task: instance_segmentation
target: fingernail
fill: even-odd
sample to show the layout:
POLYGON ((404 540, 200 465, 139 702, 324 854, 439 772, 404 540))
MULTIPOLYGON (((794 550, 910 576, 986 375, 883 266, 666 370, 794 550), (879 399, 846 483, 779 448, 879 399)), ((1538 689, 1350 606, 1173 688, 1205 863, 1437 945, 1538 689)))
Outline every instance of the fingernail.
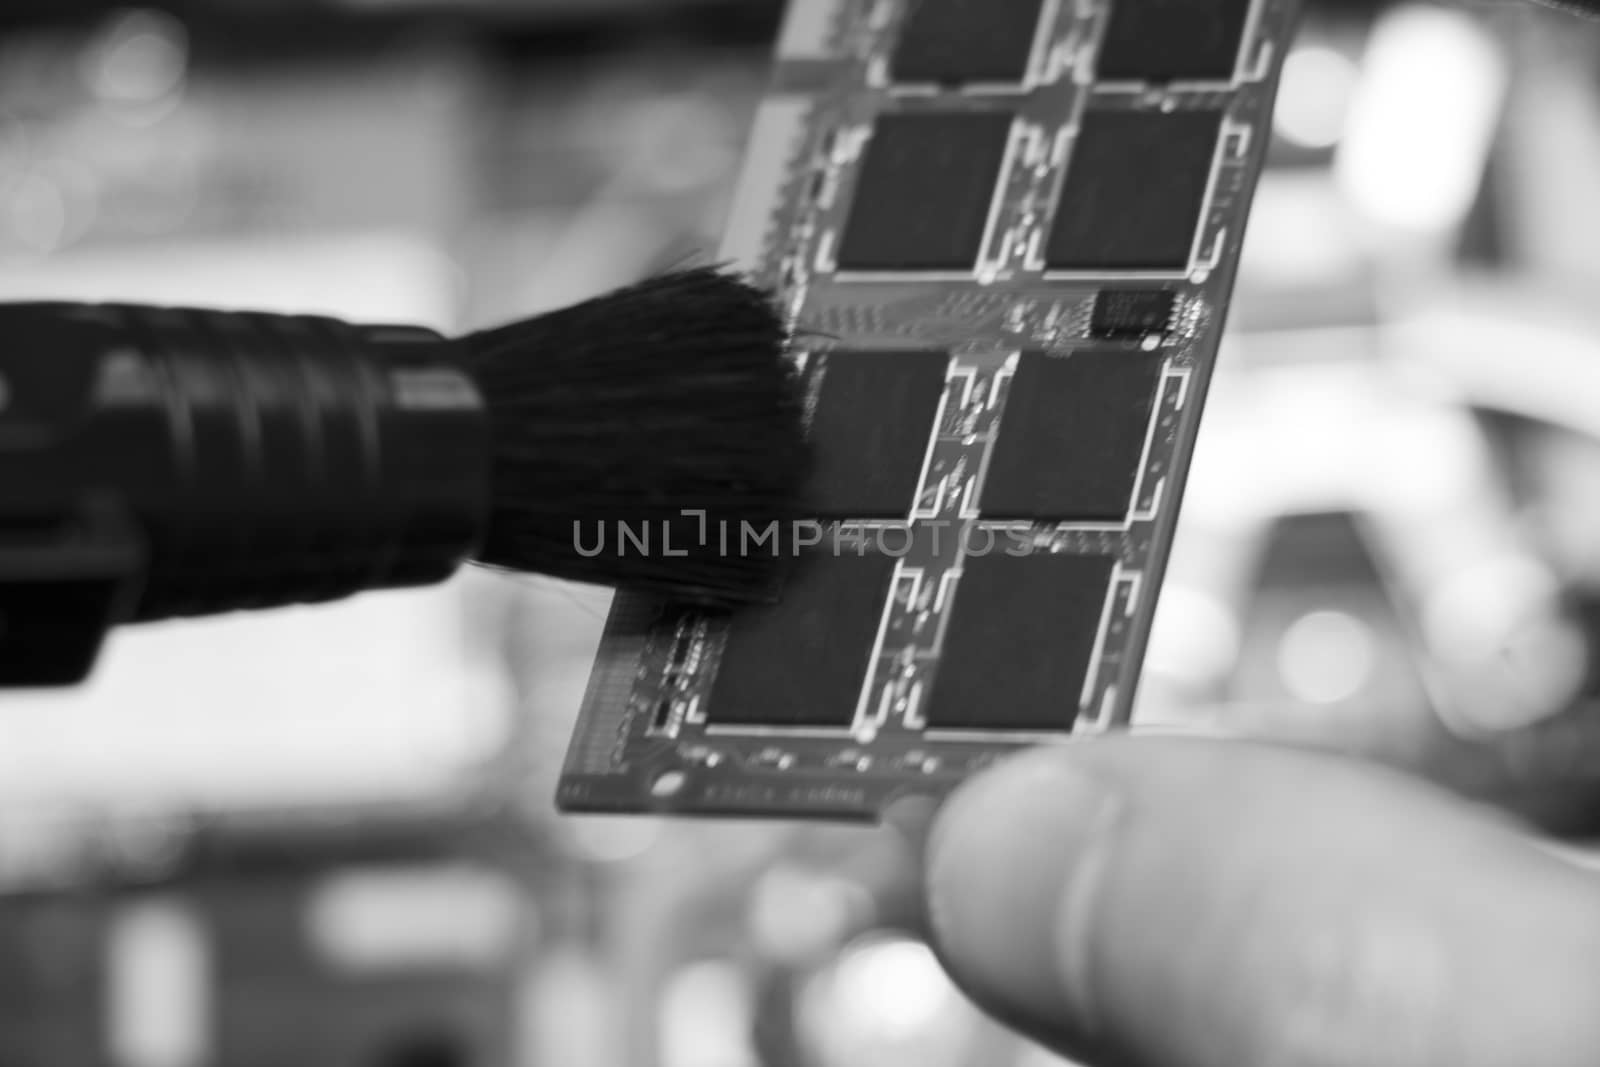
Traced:
POLYGON ((1119 804, 1109 785, 1076 765, 1066 751, 1033 754, 973 781, 951 799, 933 828, 928 863, 930 921, 943 956, 955 974, 979 1000, 1009 1020, 1086 1037, 1095 1030, 1091 950, 1096 892, 1106 861, 1119 804))

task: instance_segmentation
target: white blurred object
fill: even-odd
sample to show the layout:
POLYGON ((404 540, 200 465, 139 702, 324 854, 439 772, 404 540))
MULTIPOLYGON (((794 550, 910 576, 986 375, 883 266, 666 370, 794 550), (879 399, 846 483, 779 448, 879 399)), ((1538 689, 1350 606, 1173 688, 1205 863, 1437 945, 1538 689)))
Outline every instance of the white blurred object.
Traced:
POLYGON ((1465 402, 1564 427, 1600 441, 1600 317, 1510 288, 1471 285, 1407 314, 1384 328, 1386 345, 1406 366, 1451 384, 1465 402))
POLYGON ((1507 62, 1495 42, 1471 15, 1445 8, 1408 4, 1384 13, 1374 28, 1336 162, 1337 177, 1353 204, 1379 226, 1427 234, 1447 231, 1463 222, 1477 195, 1506 95, 1509 77, 1507 62))
POLYGON ((1535 845, 1546 849, 1560 858, 1587 871, 1600 874, 1600 848, 1573 846, 1552 842, 1544 835, 1530 835, 1530 839, 1535 845))
POLYGON ((1327 171, 1283 172, 1268 171, 1262 178, 1253 203, 1240 271, 1241 285, 1275 289, 1298 286, 1309 288, 1359 280, 1368 259, 1355 226, 1351 207, 1327 171))
MULTIPOLYGON (((1211 397, 1185 505, 1186 536, 1217 546, 1246 545, 1279 516, 1349 512, 1362 517, 1393 595, 1415 615, 1417 650, 1437 687, 1440 714, 1461 734, 1515 730, 1562 710, 1581 685, 1586 666, 1579 630, 1562 612, 1558 578, 1540 558, 1505 489, 1492 448, 1463 399, 1494 400, 1481 386, 1468 390, 1445 366, 1426 360, 1439 340, 1408 347, 1398 336, 1361 330, 1321 330, 1248 335, 1235 343, 1258 351, 1250 364, 1264 368, 1246 376, 1221 378, 1211 397), (1267 355, 1292 350, 1301 362, 1274 366, 1267 355), (1372 358, 1379 351, 1400 353, 1393 361, 1372 358)), ((1316 659, 1309 643, 1291 640, 1277 664, 1278 679, 1317 705, 1339 702, 1332 695, 1359 672, 1361 656, 1350 641, 1345 669, 1316 659)), ((1194 557, 1204 570, 1186 570, 1182 551, 1175 555, 1171 581, 1235 606, 1241 591, 1222 578, 1233 566, 1206 552, 1194 557)), ((1182 639, 1183 620, 1158 620, 1156 633, 1170 636, 1151 668, 1183 659, 1172 642, 1182 639)), ((1525 358, 1500 371, 1525 382, 1543 375, 1525 358)), ((1451 349, 1458 365, 1477 366, 1477 356, 1451 349)), ((1190 650, 1196 666, 1205 659, 1204 648, 1190 650)))
POLYGON ((1278 664, 1284 687, 1298 700, 1307 704, 1332 705, 1348 700, 1365 689, 1373 673, 1376 659, 1372 629, 1360 619, 1346 612, 1323 610, 1308 613, 1292 624, 1282 636, 1278 650, 1278 664))
POLYGON ((590 860, 608 863, 622 863, 644 857, 663 837, 663 829, 659 820, 649 818, 618 816, 590 816, 572 817, 565 826, 577 851, 590 860))
POLYGON ((510 878, 493 870, 461 866, 436 868, 349 870, 328 877, 316 887, 307 906, 306 921, 311 942, 328 962, 348 972, 403 971, 420 967, 474 970, 492 968, 510 957, 520 942, 526 910, 525 896, 510 878))
POLYGON ((6 195, 4 205, 6 223, 22 245, 32 252, 52 253, 64 243, 71 219, 65 192, 45 175, 30 173, 18 179, 6 195))
POLYGON ((760 1061, 751 1043, 756 1015, 750 980, 736 963, 726 960, 703 960, 684 967, 668 980, 659 1004, 660 1067, 759 1067, 760 1061))
POLYGON ((1184 683, 1200 685, 1223 678, 1239 656, 1241 645, 1239 624, 1231 605, 1213 592, 1177 582, 1167 582, 1161 593, 1160 604, 1145 660, 1145 670, 1184 683))
POLYGON ((109 19, 82 59, 82 73, 87 84, 103 101, 123 103, 149 103, 178 91, 184 83, 188 67, 188 35, 183 23, 166 12, 150 9, 133 9, 118 14, 109 19))
POLYGON ((519 1067, 613 1067, 626 1062, 627 1021, 621 1012, 615 978, 592 952, 578 946, 558 946, 538 955, 518 991, 518 1027, 516 1061, 519 1067))
POLYGON ((118 1067, 200 1067, 210 1061, 212 975, 209 946, 199 917, 183 901, 163 896, 137 900, 115 910, 106 948, 107 1040, 118 1067))
POLYGON ((953 1067, 966 1061, 967 1052, 978 1034, 982 1017, 958 991, 926 944, 905 937, 876 935, 848 946, 831 967, 817 974, 802 991, 800 1014, 805 1038, 824 1067, 871 1064, 875 1067, 953 1067))
POLYGON ((723 181, 740 165, 736 132, 731 129, 722 110, 713 101, 694 93, 678 93, 647 101, 626 114, 624 128, 618 132, 620 143, 629 146, 618 172, 624 185, 640 192, 673 196, 704 189, 723 181), (649 160, 646 167, 637 166, 641 157, 649 160))
POLYGON ((411 323, 449 331, 459 322, 459 268, 432 243, 407 230, 371 230, 304 236, 254 235, 247 239, 177 241, 77 250, 40 262, 0 263, 0 300, 114 301, 332 315, 356 321, 411 323))
POLYGON ((84 805, 134 803, 178 809, 408 799, 454 789, 473 766, 492 755, 503 732, 503 693, 491 673, 471 665, 461 643, 459 588, 438 591, 371 595, 338 605, 125 629, 114 633, 90 683, 74 691, 7 693, 0 703, 0 794, 7 803, 29 805, 61 795, 84 805))
POLYGON ((1084 1067, 1086 1066, 1058 1055, 1042 1046, 1030 1044, 1023 1048, 1012 1067, 1084 1067))
POLYGON ((1305 45, 1296 48, 1286 57, 1273 119, 1275 132, 1295 146, 1310 149, 1326 149, 1337 144, 1345 132, 1347 117, 1359 76, 1358 68, 1345 54, 1333 48, 1317 45, 1305 45))
POLYGON ((815 871, 781 863, 764 872, 750 893, 747 921, 757 947, 770 958, 792 965, 807 964, 835 949, 872 909, 871 895, 862 885, 832 872, 815 871))
POLYGON ((947 1011, 955 994, 953 986, 927 945, 908 940, 897 940, 857 949, 842 963, 838 978, 840 994, 847 1000, 873 1009, 874 1023, 888 1039, 904 1039, 925 1030, 947 1011))

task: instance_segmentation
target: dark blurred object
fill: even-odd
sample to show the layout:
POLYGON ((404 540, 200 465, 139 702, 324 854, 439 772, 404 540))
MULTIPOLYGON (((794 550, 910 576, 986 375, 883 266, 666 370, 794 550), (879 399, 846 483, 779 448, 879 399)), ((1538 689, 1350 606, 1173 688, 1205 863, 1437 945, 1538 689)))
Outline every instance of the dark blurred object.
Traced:
POLYGON ((1354 514, 1287 515, 1268 532, 1253 583, 1252 603, 1247 606, 1242 658, 1232 678, 1230 699, 1238 703, 1316 707, 1320 715, 1355 714, 1377 718, 1392 716, 1429 700, 1414 663, 1413 638, 1400 616, 1395 597, 1362 519, 1354 514))
POLYGON ((95 659, 106 625, 338 599, 362 590, 432 584, 452 576, 480 538, 489 501, 489 421, 482 399, 437 335, 422 331, 353 327, 328 319, 118 306, 17 304, 0 309, 9 344, 0 375, 12 399, 0 412, 0 560, 10 561, 17 526, 28 532, 24 555, 33 571, 14 570, 0 586, 0 610, 11 623, 0 639, 0 684, 54 685, 80 682, 95 659), (60 594, 102 590, 75 621, 60 594), (122 532, 123 573, 106 568, 122 532))
MULTIPOLYGON (((461 23, 484 23, 513 28, 556 25, 602 27, 613 33, 631 24, 679 25, 749 32, 753 26, 775 30, 783 8, 782 0, 166 0, 149 6, 176 16, 198 27, 225 23, 237 27, 243 19, 264 24, 302 24, 314 20, 329 24, 401 22, 424 19, 461 23)), ((0 25, 62 24, 125 10, 128 5, 109 0, 10 0, 0 12, 0 25)))
POLYGON ((371 1062, 369 1067, 469 1067, 473 1062, 467 1047, 460 1039, 448 1034, 423 1033, 404 1038, 385 1048, 371 1062))
POLYGON ((108 854, 82 868, 77 888, 64 892, 48 883, 0 889, 0 1031, 7 1036, 0 1064, 30 1067, 197 1067, 210 1064, 273 1067, 296 1063, 367 1067, 494 1067, 519 1062, 513 1050, 515 990, 537 922, 535 899, 545 893, 540 874, 555 875, 551 861, 510 822, 476 815, 397 811, 324 817, 318 829, 292 813, 214 821, 174 834, 158 866, 131 865, 108 854))

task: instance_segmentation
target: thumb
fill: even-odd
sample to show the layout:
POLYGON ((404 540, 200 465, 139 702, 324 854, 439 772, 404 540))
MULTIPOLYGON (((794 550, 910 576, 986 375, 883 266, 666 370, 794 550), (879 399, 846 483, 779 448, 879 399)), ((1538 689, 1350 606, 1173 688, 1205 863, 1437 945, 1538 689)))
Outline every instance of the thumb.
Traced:
POLYGON ((955 979, 991 1012, 1070 1056, 1138 1067, 1457 1067, 1593 1067, 1600 1030, 1600 884, 1486 815, 1402 777, 1331 757, 1233 743, 1122 738, 1037 751, 974 780, 953 797, 933 826, 928 859, 929 908, 937 947, 955 979))

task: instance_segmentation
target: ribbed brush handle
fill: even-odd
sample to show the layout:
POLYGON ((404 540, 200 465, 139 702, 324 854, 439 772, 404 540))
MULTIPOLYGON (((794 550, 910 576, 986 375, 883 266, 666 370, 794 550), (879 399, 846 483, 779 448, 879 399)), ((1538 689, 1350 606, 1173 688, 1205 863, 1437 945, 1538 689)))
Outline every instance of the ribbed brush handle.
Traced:
POLYGON ((141 307, 31 304, 0 306, 0 370, 10 398, 0 411, 0 524, 72 512, 91 499, 125 509, 146 542, 146 571, 133 618, 141 621, 338 599, 367 590, 429 584, 446 579, 470 556, 484 535, 489 493, 489 427, 481 397, 440 336, 421 329, 357 326, 325 318, 141 307))

